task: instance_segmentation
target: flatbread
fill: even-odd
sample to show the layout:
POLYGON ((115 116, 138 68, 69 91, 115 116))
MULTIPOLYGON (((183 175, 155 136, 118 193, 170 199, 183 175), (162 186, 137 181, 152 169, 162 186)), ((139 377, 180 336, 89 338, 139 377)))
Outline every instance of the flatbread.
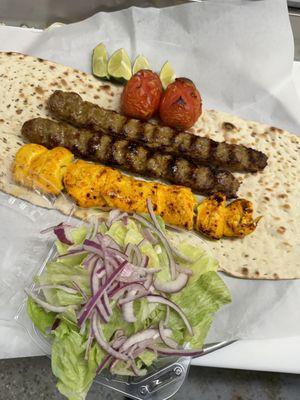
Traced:
MULTIPOLYGON (((256 214, 263 217, 254 233, 242 239, 226 239, 208 242, 220 264, 220 270, 237 277, 259 279, 287 279, 300 278, 300 138, 280 129, 255 122, 244 120, 226 113, 206 109, 192 130, 193 134, 209 137, 218 141, 225 141, 250 146, 264 152, 269 156, 268 165, 264 171, 253 174, 235 173, 242 181, 238 197, 245 197, 253 202, 256 214)), ((51 93, 57 89, 77 92, 85 99, 106 108, 119 111, 121 87, 99 81, 92 76, 74 69, 40 59, 16 53, 0 53, 1 102, 0 107, 0 189, 7 193, 26 200, 36 205, 49 208, 55 208, 67 214, 74 208, 74 204, 65 196, 61 196, 56 199, 49 199, 20 186, 16 185, 12 182, 10 168, 16 152, 24 143, 20 133, 22 124, 27 120, 38 116, 51 117, 46 108, 46 103, 51 93)), ((76 208, 73 214, 84 219, 95 210, 80 210, 76 208)))

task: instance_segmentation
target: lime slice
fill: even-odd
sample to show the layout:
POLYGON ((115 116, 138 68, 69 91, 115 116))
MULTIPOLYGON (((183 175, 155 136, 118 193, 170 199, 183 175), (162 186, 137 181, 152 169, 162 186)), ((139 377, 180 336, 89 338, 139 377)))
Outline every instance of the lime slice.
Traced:
POLYGON ((100 78, 104 79, 108 79, 109 77, 107 69, 107 65, 108 57, 106 48, 104 44, 102 43, 101 43, 95 47, 93 51, 92 62, 92 71, 94 75, 100 78))
POLYGON ((148 61, 147 58, 142 55, 138 55, 135 60, 133 66, 133 74, 134 74, 143 69, 150 69, 150 66, 148 61))
POLYGON ((113 53, 108 62, 108 74, 113 78, 118 81, 122 82, 127 81, 131 78, 132 74, 131 67, 131 60, 130 60, 128 55, 125 50, 122 48, 113 53))
POLYGON ((175 73, 170 63, 167 61, 162 67, 159 75, 163 88, 166 89, 168 85, 174 81, 176 77, 175 73))

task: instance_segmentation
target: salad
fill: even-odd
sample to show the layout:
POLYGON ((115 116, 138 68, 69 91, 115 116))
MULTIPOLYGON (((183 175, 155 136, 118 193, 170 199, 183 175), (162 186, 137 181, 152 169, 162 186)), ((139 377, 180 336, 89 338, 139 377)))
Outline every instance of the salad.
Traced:
POLYGON ((162 219, 154 214, 152 206, 148 200, 148 215, 122 213, 113 209, 106 219, 97 218, 92 224, 75 227, 62 223, 43 232, 53 231, 57 238, 56 244, 57 252, 55 257, 48 262, 41 275, 34 278, 35 284, 32 290, 28 290, 27 312, 33 323, 43 335, 49 337, 52 345, 51 356, 53 373, 58 379, 57 388, 67 399, 84 400, 96 374, 105 369, 116 375, 143 376, 159 356, 196 356, 200 354, 205 339, 213 320, 213 314, 222 306, 231 301, 230 293, 217 272, 217 262, 205 249, 194 244, 189 238, 176 231, 167 229, 162 219))

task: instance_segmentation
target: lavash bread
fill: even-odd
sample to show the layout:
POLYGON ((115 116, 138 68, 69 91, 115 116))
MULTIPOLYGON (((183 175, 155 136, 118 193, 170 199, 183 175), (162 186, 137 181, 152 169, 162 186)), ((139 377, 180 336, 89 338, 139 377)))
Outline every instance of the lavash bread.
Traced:
MULTIPOLYGON (((253 202, 256 215, 264 215, 254 233, 242 239, 224 239, 217 241, 208 241, 209 245, 220 264, 220 270, 237 277, 259 279, 289 279, 300 278, 300 138, 281 129, 250 121, 246 121, 226 113, 206 109, 191 131, 197 135, 210 137, 215 140, 246 145, 265 152, 269 156, 268 165, 264 171, 253 174, 235 173, 242 181, 238 197, 245 197, 253 202)), ((69 215, 75 205, 63 194, 56 199, 50 199, 13 183, 11 177, 11 166, 16 152, 24 143, 21 133, 21 126, 26 120, 36 117, 51 117, 45 106, 51 93, 57 89, 77 92, 86 100, 96 103, 103 107, 119 111, 122 87, 99 81, 92 76, 74 69, 36 58, 16 53, 0 53, 0 90, 1 94, 0 111, 0 189, 7 193, 26 200, 38 206, 57 209, 69 215)), ((81 210, 75 207, 74 214, 82 219, 95 212, 95 210, 81 210)))

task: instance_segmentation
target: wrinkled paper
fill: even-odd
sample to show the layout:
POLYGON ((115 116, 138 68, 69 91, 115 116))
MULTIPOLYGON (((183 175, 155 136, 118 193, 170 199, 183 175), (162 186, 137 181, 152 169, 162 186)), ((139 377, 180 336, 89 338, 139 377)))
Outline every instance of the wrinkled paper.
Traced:
MULTIPOLYGON (((219 1, 192 3, 166 8, 134 8, 108 13, 99 13, 84 21, 42 32, 18 28, 0 27, 0 51, 17 51, 55 61, 91 73, 91 50, 100 42, 104 42, 110 53, 121 47, 125 48, 132 60, 141 53, 148 58, 153 69, 159 70, 166 60, 170 61, 178 76, 189 76, 199 87, 206 108, 214 108, 290 130, 295 133, 300 132, 300 102, 292 77, 294 51, 292 34, 285 0, 243 1, 219 1)), ((33 343, 24 339, 26 334, 14 319, 24 298, 24 287, 29 284, 34 270, 38 268, 49 245, 38 235, 41 228, 60 221, 62 217, 59 213, 38 208, 1 194, 0 201, 0 253, 0 357, 13 357, 37 354, 39 351, 33 343)), ((223 340, 231 338, 271 338, 300 335, 300 321, 298 317, 298 302, 300 298, 300 281, 249 281, 223 276, 232 293, 233 303, 223 308, 217 315, 209 336, 209 341, 223 340)))

